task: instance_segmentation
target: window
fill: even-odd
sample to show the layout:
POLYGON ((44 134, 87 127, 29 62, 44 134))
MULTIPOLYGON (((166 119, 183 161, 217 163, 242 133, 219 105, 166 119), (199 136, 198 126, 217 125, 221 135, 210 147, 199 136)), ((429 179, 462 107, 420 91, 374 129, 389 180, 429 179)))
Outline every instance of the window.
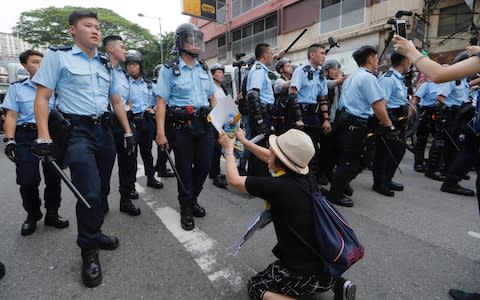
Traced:
POLYGON ((243 52, 248 55, 253 53, 256 45, 264 42, 269 44, 273 47, 276 47, 277 43, 277 14, 273 14, 237 29, 232 32, 232 51, 234 56, 237 53, 243 52))
POLYGON ((363 23, 364 21, 365 0, 321 0, 320 17, 320 33, 325 33, 363 23))
POLYGON ((468 29, 468 25, 472 24, 473 16, 472 12, 468 6, 464 2, 462 4, 446 8, 440 9, 439 23, 438 32, 438 36, 447 36, 459 32, 466 32, 468 29))
POLYGON ((227 57, 226 37, 225 35, 224 35, 217 38, 217 53, 218 61, 221 62, 225 62, 227 58, 227 57))
POLYGON ((232 17, 234 18, 239 16, 263 4, 269 0, 232 0, 232 17))

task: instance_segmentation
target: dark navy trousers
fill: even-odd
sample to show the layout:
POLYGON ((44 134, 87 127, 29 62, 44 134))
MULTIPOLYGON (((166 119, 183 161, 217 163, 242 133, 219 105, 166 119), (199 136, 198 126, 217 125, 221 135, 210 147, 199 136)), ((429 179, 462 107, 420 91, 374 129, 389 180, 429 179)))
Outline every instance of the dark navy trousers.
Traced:
MULTIPOLYGON (((137 148, 132 154, 128 155, 124 143, 124 131, 119 122, 115 122, 115 126, 113 129, 113 135, 114 137, 117 155, 118 172, 119 180, 119 192, 122 197, 128 198, 131 192, 135 187, 137 168, 137 148)), ((136 132, 135 127, 131 122, 130 125, 131 128, 135 138, 136 138, 136 132)))
POLYGON ((155 133, 156 128, 153 117, 151 118, 143 118, 135 120, 134 122, 136 129, 136 140, 137 144, 140 149, 140 154, 144 163, 145 174, 148 178, 153 177, 155 173, 155 169, 153 164, 152 145, 156 132, 155 133))
POLYGON ((191 126, 178 129, 172 129, 172 133, 169 138, 169 143, 171 144, 175 157, 175 163, 180 177, 184 185, 183 189, 178 183, 178 199, 181 205, 188 204, 199 196, 206 178, 209 173, 213 151, 214 143, 212 129, 211 125, 204 120, 199 118, 193 118, 191 126))
MULTIPOLYGON (((39 194, 39 185, 41 180, 39 166, 39 159, 34 156, 31 152, 31 148, 37 135, 36 129, 34 130, 17 127, 15 136, 16 146, 16 155, 17 159, 16 168, 16 181, 19 186, 24 208, 29 215, 40 215, 41 202, 39 194)), ((48 214, 56 214, 60 206, 61 198, 61 179, 54 169, 42 162, 43 173, 45 180, 45 187, 44 194, 45 208, 48 214)))
POLYGON ((110 179, 115 159, 115 144, 111 128, 98 125, 90 125, 72 122, 72 127, 67 144, 65 156, 66 162, 70 170, 72 182, 90 205, 90 209, 81 201, 77 201, 76 208, 78 231, 77 243, 80 248, 85 249, 90 249, 97 248, 98 244, 98 239, 101 233, 101 228, 104 218, 104 203, 106 203, 110 188, 110 179))

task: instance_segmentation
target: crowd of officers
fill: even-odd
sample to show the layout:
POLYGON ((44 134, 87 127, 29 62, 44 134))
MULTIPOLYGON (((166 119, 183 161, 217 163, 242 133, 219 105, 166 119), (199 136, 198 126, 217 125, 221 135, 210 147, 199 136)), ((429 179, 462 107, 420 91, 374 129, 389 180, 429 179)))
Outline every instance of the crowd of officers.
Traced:
MULTIPOLYGON (((60 177, 50 164, 53 159, 63 168, 68 166, 73 183, 90 205, 78 201, 76 207, 78 230, 77 243, 81 250, 83 283, 90 287, 97 286, 103 280, 97 249, 114 250, 119 246, 119 239, 101 232, 104 216, 109 210, 110 179, 115 159, 118 164, 120 211, 136 217, 141 213, 131 200, 140 197, 135 189, 138 147, 144 164, 147 186, 161 190, 164 185, 153 176, 172 177, 176 175, 165 165, 173 149, 178 178, 177 183, 181 225, 184 230, 194 229, 194 217, 204 217, 207 211, 197 201, 208 174, 216 187, 225 188, 227 183, 220 171, 221 148, 216 141, 218 137, 206 118, 218 99, 224 99, 226 92, 222 85, 225 70, 222 64, 215 64, 209 68, 197 58, 204 48, 203 33, 193 24, 182 24, 176 29, 175 59, 155 68, 153 82, 145 79, 143 55, 137 51, 126 51, 121 36, 111 35, 102 39, 96 13, 79 9, 69 15, 69 29, 74 41, 74 46, 51 47, 45 55, 35 50, 27 50, 20 55, 20 62, 30 74, 29 78, 11 85, 2 106, 5 111, 5 155, 16 164, 17 181, 27 217, 21 228, 21 235, 31 235, 42 216, 39 190, 41 161, 45 180, 44 200, 46 212, 44 225, 65 229, 70 223, 58 214, 61 200, 60 177), (153 140, 159 146, 155 165, 152 153, 153 140), (96 50, 102 41, 105 53, 96 50)), ((292 128, 304 130, 313 141, 315 152, 310 167, 320 185, 330 184, 330 190, 324 189, 327 199, 333 204, 353 207, 351 181, 369 165, 373 172, 373 190, 385 196, 394 196, 394 191, 402 191, 404 187, 392 180, 406 149, 406 124, 411 109, 404 74, 410 71, 412 63, 408 58, 396 53, 391 54, 391 68, 377 79, 378 56, 376 47, 364 46, 352 53, 359 69, 348 76, 343 75, 340 64, 334 60, 326 60, 326 49, 320 44, 309 45, 307 52, 308 64, 294 68, 290 60, 280 53, 274 66, 273 48, 264 42, 255 46, 255 56, 247 61, 249 71, 236 98, 242 115, 242 126, 248 138, 260 137, 259 145, 266 146, 270 133, 281 134, 292 128), (280 76, 272 85, 268 69, 273 66, 280 76)), ((410 103, 418 106, 421 116, 415 146, 415 170, 432 179, 445 181, 441 191, 473 196, 473 191, 461 187, 457 183, 466 176, 470 168, 468 160, 479 149, 474 135, 465 132, 472 117, 472 105, 468 103, 468 84, 466 80, 435 84, 426 79, 418 88, 410 103), (429 134, 434 138, 428 160, 423 159, 429 134)), ((237 166, 241 175, 270 176, 266 163, 244 150, 237 166)))

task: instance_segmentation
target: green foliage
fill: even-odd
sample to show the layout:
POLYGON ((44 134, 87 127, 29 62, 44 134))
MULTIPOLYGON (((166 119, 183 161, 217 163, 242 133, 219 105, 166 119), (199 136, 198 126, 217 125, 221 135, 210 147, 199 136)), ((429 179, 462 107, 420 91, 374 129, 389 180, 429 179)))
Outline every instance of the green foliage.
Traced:
MULTIPOLYGON (((62 8, 50 7, 23 12, 20 16, 19 20, 13 30, 13 34, 17 34, 23 40, 35 46, 60 45, 62 44, 67 45, 73 43, 68 28, 68 15, 73 11, 77 9, 81 9, 81 7, 76 7, 66 6, 62 8)), ((101 8, 85 8, 97 13, 101 29, 103 36, 114 34, 122 36, 128 48, 139 48, 156 42, 156 38, 145 29, 125 19, 109 9, 101 8)))
MULTIPOLYGON (((161 63, 160 46, 159 40, 147 30, 127 20, 111 10, 103 8, 87 8, 67 6, 61 8, 51 7, 22 12, 19 19, 13 30, 13 34, 18 36, 23 40, 31 44, 35 47, 53 45, 71 45, 73 41, 68 30, 68 17, 71 12, 77 9, 87 9, 97 13, 100 24, 102 35, 105 36, 112 34, 118 35, 122 37, 125 43, 126 49, 135 49, 141 52, 145 56, 146 73, 147 77, 151 76, 153 68, 158 64, 161 63)), ((167 61, 174 58, 169 54, 174 44, 175 35, 172 31, 162 35, 163 55, 163 61, 167 61)))

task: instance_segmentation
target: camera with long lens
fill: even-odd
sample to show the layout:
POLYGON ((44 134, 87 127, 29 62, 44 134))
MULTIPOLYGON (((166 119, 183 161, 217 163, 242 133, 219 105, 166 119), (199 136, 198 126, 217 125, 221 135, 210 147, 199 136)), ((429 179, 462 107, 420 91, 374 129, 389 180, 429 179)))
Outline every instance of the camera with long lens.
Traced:
POLYGON ((246 62, 241 59, 241 58, 245 56, 245 53, 239 53, 235 54, 236 61, 232 63, 233 67, 238 67, 240 69, 242 66, 246 66, 246 62))

